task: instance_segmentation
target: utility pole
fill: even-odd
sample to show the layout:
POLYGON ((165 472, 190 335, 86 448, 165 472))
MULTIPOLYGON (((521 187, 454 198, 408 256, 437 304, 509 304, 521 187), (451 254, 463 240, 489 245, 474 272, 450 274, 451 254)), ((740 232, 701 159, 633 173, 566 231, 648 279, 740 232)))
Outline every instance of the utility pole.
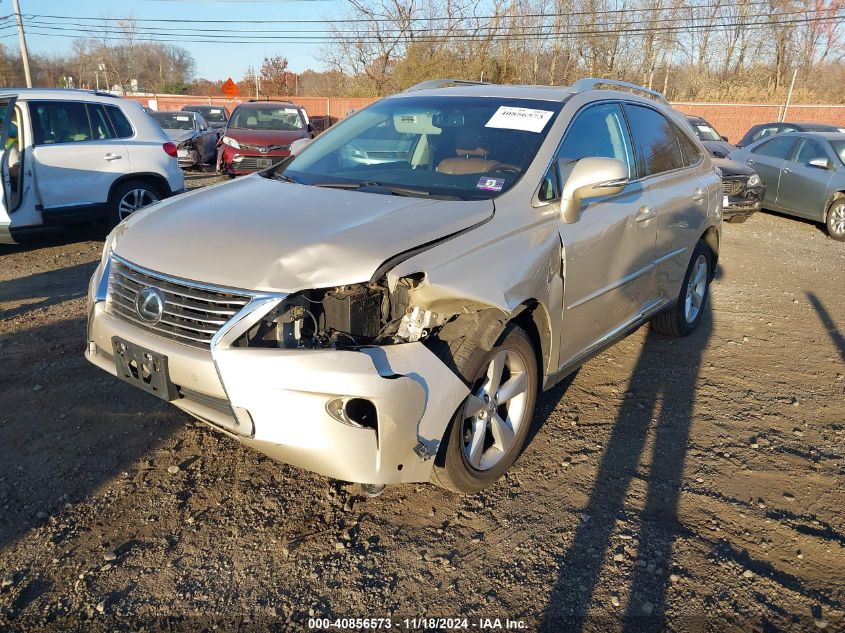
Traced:
POLYGON ((19 2, 18 0, 13 0, 13 7, 19 35, 20 49, 24 69, 26 84, 27 88, 32 88, 32 83, 27 48, 23 26, 20 9, 19 2))
POLYGON ((797 66, 794 70, 789 90, 780 121, 782 122, 786 120, 786 116, 791 100, 798 70, 797 66))

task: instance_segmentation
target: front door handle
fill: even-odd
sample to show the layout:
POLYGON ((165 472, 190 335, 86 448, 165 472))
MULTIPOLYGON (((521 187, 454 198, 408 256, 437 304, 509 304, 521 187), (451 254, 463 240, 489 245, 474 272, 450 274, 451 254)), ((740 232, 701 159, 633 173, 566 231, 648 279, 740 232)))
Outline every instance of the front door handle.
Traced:
POLYGON ((110 153, 105 154, 104 158, 108 161, 118 160, 122 158, 122 156, 118 154, 115 154, 110 152, 110 153))
POLYGON ((749 158, 746 160, 746 164, 751 165, 755 164, 756 161, 752 158, 749 158))
POLYGON ((693 193, 693 200, 697 205, 703 202, 705 198, 705 194, 704 190, 700 188, 696 188, 693 193))
POLYGON ((653 218, 657 215, 654 208, 647 206, 642 206, 638 211, 635 217, 635 222, 643 222, 653 218))
POLYGON ((791 173, 791 169, 787 167, 786 167, 784 168, 783 169, 783 173, 787 174, 791 173))

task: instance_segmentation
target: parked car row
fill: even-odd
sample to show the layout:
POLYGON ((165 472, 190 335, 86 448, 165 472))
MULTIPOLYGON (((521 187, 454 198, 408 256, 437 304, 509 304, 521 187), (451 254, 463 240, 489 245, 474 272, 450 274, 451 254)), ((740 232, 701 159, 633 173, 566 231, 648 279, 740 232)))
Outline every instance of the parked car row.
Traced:
POLYGON ((688 116, 687 121, 708 150, 716 159, 714 163, 721 170, 724 190, 724 219, 730 222, 743 222, 758 209, 765 208, 824 223, 831 238, 845 241, 845 128, 827 124, 779 122, 754 125, 734 147, 704 119, 696 116, 688 116))

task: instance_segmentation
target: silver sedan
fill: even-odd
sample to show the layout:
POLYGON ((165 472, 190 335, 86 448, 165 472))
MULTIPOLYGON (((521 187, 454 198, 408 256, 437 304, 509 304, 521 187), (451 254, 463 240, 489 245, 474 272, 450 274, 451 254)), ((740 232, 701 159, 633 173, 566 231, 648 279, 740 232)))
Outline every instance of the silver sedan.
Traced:
POLYGON ((829 132, 792 132, 769 137, 731 153, 732 159, 744 162, 756 170, 767 186, 762 207, 824 223, 830 236, 837 241, 845 241, 845 133, 829 132))

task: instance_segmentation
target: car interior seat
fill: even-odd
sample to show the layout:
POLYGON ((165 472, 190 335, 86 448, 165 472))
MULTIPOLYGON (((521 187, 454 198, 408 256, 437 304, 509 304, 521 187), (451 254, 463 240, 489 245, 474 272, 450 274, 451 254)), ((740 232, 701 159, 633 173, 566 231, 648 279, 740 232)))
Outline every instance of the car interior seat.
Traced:
POLYGON ((466 174, 485 173, 498 164, 498 161, 488 159, 489 150, 483 147, 484 143, 481 135, 478 131, 467 129, 462 129, 455 135, 455 152, 457 156, 444 159, 439 162, 436 169, 437 172, 448 174, 466 174))

